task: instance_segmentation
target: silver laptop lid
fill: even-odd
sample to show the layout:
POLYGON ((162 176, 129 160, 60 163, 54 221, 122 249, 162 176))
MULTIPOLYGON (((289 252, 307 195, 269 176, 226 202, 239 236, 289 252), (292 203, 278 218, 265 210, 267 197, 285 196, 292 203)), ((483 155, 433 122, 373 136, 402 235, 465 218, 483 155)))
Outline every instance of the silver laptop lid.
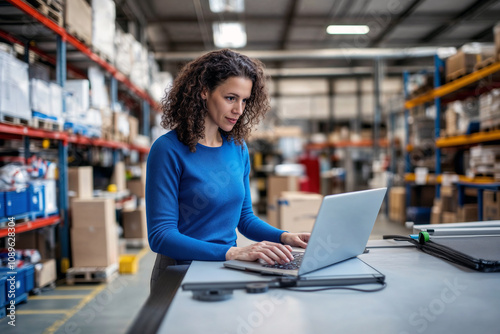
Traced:
POLYGON ((387 188, 374 189, 326 196, 323 200, 316 219, 298 274, 301 275, 359 255, 363 253, 372 230, 386 192, 387 188))

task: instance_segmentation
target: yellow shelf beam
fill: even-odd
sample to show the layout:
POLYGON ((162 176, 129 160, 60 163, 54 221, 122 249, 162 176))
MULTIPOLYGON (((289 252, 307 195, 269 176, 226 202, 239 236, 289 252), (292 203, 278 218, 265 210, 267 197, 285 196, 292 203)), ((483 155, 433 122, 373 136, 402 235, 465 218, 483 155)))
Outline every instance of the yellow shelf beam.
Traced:
POLYGON ((467 75, 463 77, 443 85, 413 99, 409 100, 405 102, 405 109, 411 109, 415 107, 434 100, 435 98, 439 98, 454 92, 458 90, 482 79, 496 72, 500 71, 500 62, 496 62, 484 68, 467 75))
POLYGON ((490 141, 500 140, 500 130, 494 130, 496 131, 484 132, 476 133, 468 135, 463 135, 444 138, 440 138, 436 140, 436 146, 440 148, 461 146, 473 144, 477 144, 490 141))
MULTIPOLYGON (((480 184, 494 183, 495 179, 491 177, 475 177, 473 178, 462 175, 459 175, 458 180, 461 182, 466 182, 480 184)), ((430 174, 428 176, 427 174, 426 184, 433 185, 437 184, 441 184, 442 180, 442 175, 430 174)), ((406 173, 405 176, 405 181, 408 182, 415 182, 416 178, 415 174, 413 173, 406 173)))

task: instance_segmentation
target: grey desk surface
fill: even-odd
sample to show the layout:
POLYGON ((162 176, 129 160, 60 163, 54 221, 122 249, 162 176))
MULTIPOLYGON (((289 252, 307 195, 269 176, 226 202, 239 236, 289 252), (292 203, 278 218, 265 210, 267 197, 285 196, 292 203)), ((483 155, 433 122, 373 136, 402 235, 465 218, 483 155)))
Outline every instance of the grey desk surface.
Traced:
MULTIPOLYGON (((218 302, 205 302, 194 300, 191 292, 178 290, 168 311, 160 326, 158 333, 260 333, 423 333, 500 333, 500 273, 479 273, 457 266, 423 253, 412 247, 371 248, 370 252, 359 257, 386 275, 387 286, 385 290, 373 293, 338 290, 305 293, 280 289, 275 289, 263 294, 250 294, 237 290, 229 300, 218 302)), ((221 262, 193 262, 182 282, 225 280, 255 280, 260 277, 251 274, 223 268, 221 262)), ((364 288, 376 288, 375 284, 364 288)), ((377 246, 384 245, 378 240, 377 246)))

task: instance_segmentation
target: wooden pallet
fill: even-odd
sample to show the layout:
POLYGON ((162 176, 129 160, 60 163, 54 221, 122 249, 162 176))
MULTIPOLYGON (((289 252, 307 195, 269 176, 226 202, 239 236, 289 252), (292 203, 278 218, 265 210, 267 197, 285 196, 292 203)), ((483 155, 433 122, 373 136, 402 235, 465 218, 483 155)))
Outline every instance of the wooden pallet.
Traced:
POLYGON ((28 126, 31 124, 31 120, 18 117, 2 113, 0 113, 0 122, 5 123, 16 125, 21 125, 28 126))
POLYGON ((28 0, 28 3, 38 10, 42 14, 50 19, 60 26, 63 26, 64 22, 63 8, 62 4, 57 1, 51 0, 28 0))
POLYGON ((68 285, 73 285, 76 283, 108 283, 115 279, 118 275, 118 264, 114 264, 107 267, 76 267, 68 269, 66 276, 66 281, 68 285))
POLYGON ((92 43, 91 36, 86 36, 82 35, 79 31, 72 27, 67 24, 66 25, 66 29, 68 33, 89 47, 93 44, 92 43))
POLYGON ((62 124, 52 120, 35 117, 33 117, 32 122, 32 126, 36 128, 45 130, 54 131, 63 131, 63 126, 62 124))
POLYGON ((477 63, 474 67, 474 71, 477 71, 490 65, 494 63, 495 63, 495 57, 489 57, 477 63))
POLYGON ((458 79, 470 73, 464 68, 463 68, 456 71, 446 75, 446 82, 450 82, 458 79))

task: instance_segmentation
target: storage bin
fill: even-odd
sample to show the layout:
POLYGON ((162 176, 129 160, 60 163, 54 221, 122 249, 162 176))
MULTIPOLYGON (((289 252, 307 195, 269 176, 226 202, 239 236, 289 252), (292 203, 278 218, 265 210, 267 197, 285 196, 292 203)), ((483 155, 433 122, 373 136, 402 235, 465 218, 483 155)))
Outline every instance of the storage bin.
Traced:
POLYGON ((26 264, 28 265, 23 266, 25 282, 25 292, 29 293, 31 291, 35 288, 35 269, 34 265, 30 264, 26 264))
MULTIPOLYGON (((0 309, 5 307, 5 306, 7 303, 7 297, 6 290, 7 292, 6 285, 6 277, 4 276, 0 276, 0 309)), ((1 314, 0 317, 1 319, 1 314)))
POLYGON ((2 218, 6 217, 5 204, 5 194, 4 192, 0 192, 0 218, 2 218))
POLYGON ((39 184, 33 183, 35 184, 30 184, 29 189, 29 199, 28 197, 29 203, 28 208, 32 215, 36 217, 44 216, 45 208, 45 193, 43 184, 39 184))
POLYGON ((5 192, 5 206, 6 216, 10 217, 15 215, 24 214, 29 211, 28 200, 28 191, 26 187, 22 189, 18 189, 14 191, 5 192))
POLYGON ((0 267, 0 275, 6 278, 7 280, 4 291, 6 294, 6 300, 8 301, 15 298, 9 298, 9 289, 12 283, 8 280, 11 276, 15 276, 15 294, 14 294, 16 301, 23 297, 26 292, 26 277, 25 279, 26 267, 16 268, 13 270, 7 267, 0 267), (15 274, 11 274, 11 272, 15 272, 15 274))
POLYGON ((409 221, 413 221, 415 225, 416 224, 430 224, 431 207, 408 207, 406 211, 406 220, 409 221))

